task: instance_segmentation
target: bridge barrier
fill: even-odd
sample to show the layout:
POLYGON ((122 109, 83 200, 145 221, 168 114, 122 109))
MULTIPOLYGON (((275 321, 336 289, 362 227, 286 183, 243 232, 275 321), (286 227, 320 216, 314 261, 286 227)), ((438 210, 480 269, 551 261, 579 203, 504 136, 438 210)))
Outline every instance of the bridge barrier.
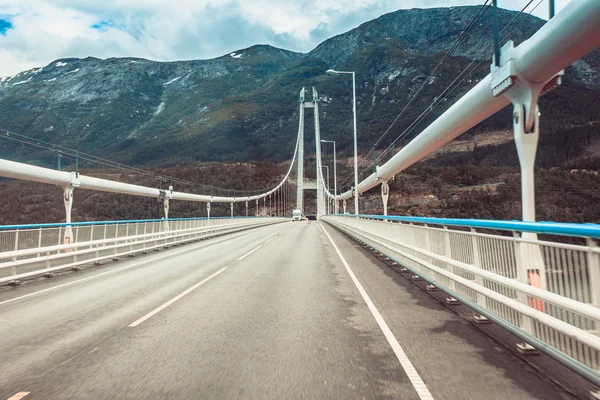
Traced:
POLYGON ((83 264, 98 263, 104 260, 133 255, 139 253, 228 233, 290 220, 285 218, 239 217, 237 218, 217 218, 140 220, 91 222, 63 224, 17 225, 0 227, 0 283, 15 283, 24 278, 46 274, 70 268, 77 268, 83 264), (73 240, 65 243, 65 233, 70 229, 73 240))
MULTIPOLYGON (((357 216, 327 215, 322 220, 367 244, 434 286, 450 295, 449 300, 458 299, 482 315, 509 330, 526 343, 537 348, 580 374, 596 384, 600 384, 600 250, 594 239, 600 238, 600 225, 591 224, 526 223, 520 222, 361 215, 357 216), (538 239, 538 234, 543 234, 544 240, 538 239)), ((530 349, 524 344, 521 349, 530 349)))

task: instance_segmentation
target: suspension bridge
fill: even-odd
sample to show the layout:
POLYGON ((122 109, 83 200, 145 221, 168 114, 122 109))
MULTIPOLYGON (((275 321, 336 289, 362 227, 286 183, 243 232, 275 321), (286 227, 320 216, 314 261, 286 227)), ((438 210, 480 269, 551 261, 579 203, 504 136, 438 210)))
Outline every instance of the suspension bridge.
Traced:
POLYGON ((535 222, 534 165, 540 127, 539 97, 551 90, 559 90, 564 69, 600 46, 600 1, 573 0, 528 40, 516 47, 510 42, 496 49, 488 74, 452 106, 373 173, 343 192, 331 187, 323 172, 318 89, 301 89, 298 100, 298 132, 291 164, 280 182, 267 190, 243 195, 201 194, 143 186, 0 159, 0 176, 63 188, 65 223, 0 226, 0 399, 311 398, 495 399, 545 399, 600 398, 600 225, 590 224, 535 222), (469 129, 508 106, 513 108, 512 120, 522 179, 522 221, 427 218, 386 215, 391 179, 469 129), (71 218, 73 201, 80 189, 159 199, 164 212, 155 219, 78 222, 71 218), (305 180, 305 111, 314 113, 316 181, 305 180), (170 202, 198 202, 207 212, 203 218, 169 218, 170 202), (373 189, 381 191, 384 215, 360 214, 360 197, 373 189), (305 191, 316 191, 316 221, 291 222, 292 210, 306 211, 305 191), (230 214, 224 217, 211 216, 211 204, 229 204, 230 214), (243 204, 243 214, 234 213, 234 204, 243 204))

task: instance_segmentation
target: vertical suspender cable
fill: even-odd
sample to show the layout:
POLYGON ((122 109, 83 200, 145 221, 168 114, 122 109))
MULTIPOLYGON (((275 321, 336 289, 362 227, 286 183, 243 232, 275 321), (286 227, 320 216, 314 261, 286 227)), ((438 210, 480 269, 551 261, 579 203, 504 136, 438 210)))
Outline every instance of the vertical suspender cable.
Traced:
POLYGON ((499 34, 499 23, 498 18, 499 20, 498 13, 499 15, 497 0, 493 0, 493 29, 494 51, 494 56, 495 66, 498 67, 500 66, 500 55, 499 34))

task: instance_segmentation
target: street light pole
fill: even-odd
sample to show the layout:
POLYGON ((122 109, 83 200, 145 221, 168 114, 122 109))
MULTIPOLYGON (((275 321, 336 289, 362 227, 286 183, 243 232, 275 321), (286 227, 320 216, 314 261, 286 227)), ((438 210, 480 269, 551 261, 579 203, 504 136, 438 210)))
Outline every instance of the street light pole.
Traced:
POLYGON ((359 197, 358 186, 358 170, 357 147, 357 137, 356 104, 356 93, 355 76, 355 72, 352 72, 353 86, 353 108, 354 130, 354 155, 355 189, 355 195, 354 199, 355 205, 355 214, 359 215, 359 202, 358 195, 359 197))
POLYGON ((354 182, 354 196, 355 214, 359 214, 359 202, 358 195, 359 197, 358 184, 358 169, 357 132, 356 99, 356 93, 355 72, 345 71, 337 71, 330 69, 325 72, 328 74, 352 74, 353 92, 353 105, 354 139, 354 173, 355 177, 354 182))
POLYGON ((336 147, 336 143, 335 141, 325 140, 321 140, 321 142, 326 143, 333 143, 334 166, 334 214, 338 214, 337 190, 337 174, 336 147))
MULTIPOLYGON (((328 166, 322 166, 323 169, 324 167, 327 171, 327 189, 329 192, 330 186, 329 171, 328 166)), ((331 213, 330 212, 330 209, 329 198, 327 201, 327 214, 331 213)))

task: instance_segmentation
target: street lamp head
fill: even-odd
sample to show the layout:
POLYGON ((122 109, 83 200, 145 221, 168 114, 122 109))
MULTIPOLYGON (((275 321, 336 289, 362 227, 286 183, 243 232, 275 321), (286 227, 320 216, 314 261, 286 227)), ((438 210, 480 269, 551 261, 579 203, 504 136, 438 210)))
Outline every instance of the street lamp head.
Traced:
POLYGON ((325 72, 330 75, 337 74, 338 72, 332 69, 329 69, 325 72))

